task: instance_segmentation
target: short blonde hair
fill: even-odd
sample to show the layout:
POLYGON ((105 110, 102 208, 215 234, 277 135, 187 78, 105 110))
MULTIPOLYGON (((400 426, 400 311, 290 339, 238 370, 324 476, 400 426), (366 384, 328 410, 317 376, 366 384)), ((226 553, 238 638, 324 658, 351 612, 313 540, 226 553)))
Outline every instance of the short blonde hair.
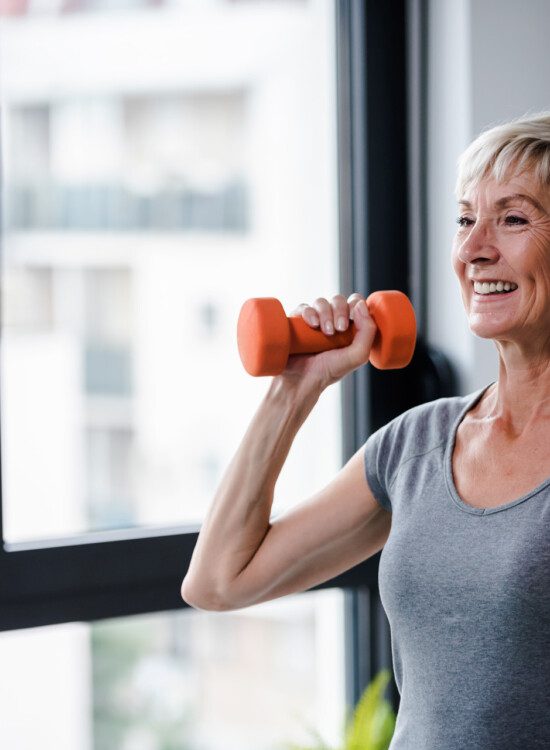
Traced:
POLYGON ((512 174, 517 175, 528 169, 533 171, 534 177, 542 185, 550 185, 550 111, 522 117, 496 126, 482 132, 467 148, 458 159, 458 172, 455 193, 457 200, 463 195, 468 186, 490 176, 501 182, 512 174))

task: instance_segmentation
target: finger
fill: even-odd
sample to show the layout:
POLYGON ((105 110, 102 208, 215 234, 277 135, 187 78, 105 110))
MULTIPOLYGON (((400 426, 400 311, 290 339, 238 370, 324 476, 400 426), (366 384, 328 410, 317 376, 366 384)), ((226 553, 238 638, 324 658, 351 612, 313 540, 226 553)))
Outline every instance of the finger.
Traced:
POLYGON ((310 306, 306 303, 301 303, 291 311, 288 315, 289 317, 293 317, 301 315, 305 309, 309 307, 310 306))
POLYGON ((354 320, 354 310, 358 302, 366 299, 362 294, 356 292, 348 297, 348 303, 350 311, 350 319, 354 320))
POLYGON ((334 317, 332 307, 326 298, 319 297, 314 302, 312 306, 317 310, 320 320, 320 325, 323 332, 329 335, 334 334, 334 317))
POLYGON ((368 361, 375 336, 377 331, 377 327, 372 317, 369 313, 364 299, 355 301, 354 310, 355 314, 354 321, 356 332, 350 345, 343 350, 347 354, 349 370, 355 369, 368 361))
POLYGON ((337 294, 332 297, 331 302, 333 310, 334 326, 337 331, 344 331, 348 328, 349 322, 349 312, 350 314, 349 306, 345 297, 341 294, 337 294))
POLYGON ((314 308, 306 303, 302 303, 290 313, 290 317, 301 316, 307 323, 313 327, 318 327, 320 323, 318 314, 314 308))

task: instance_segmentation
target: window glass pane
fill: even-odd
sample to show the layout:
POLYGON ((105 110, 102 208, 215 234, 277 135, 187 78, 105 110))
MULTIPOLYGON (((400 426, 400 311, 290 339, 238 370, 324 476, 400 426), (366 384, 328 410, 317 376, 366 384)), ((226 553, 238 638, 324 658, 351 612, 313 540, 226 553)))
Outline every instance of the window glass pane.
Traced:
MULTIPOLYGON (((237 351, 236 326, 241 305, 250 297, 278 297, 289 314, 299 303, 338 293, 334 7, 329 0, 190 2, 16 0, 0 5, 0 84, 3 160, 1 428, 4 531, 7 542, 66 536, 82 532, 140 526, 166 527, 200 522, 270 380, 245 373, 237 351)), ((332 386, 323 396, 297 436, 276 488, 275 513, 316 491, 333 477, 341 458, 339 386, 332 386)))
POLYGON ((340 739, 344 714, 343 591, 328 590, 289 597, 231 613, 210 613, 187 610, 100 622, 90 625, 80 623, 4 633, 0 635, 0 723, 3 747, 13 750, 42 747, 60 750, 228 750, 279 750, 293 742, 311 745, 310 729, 317 731, 334 747, 340 739))

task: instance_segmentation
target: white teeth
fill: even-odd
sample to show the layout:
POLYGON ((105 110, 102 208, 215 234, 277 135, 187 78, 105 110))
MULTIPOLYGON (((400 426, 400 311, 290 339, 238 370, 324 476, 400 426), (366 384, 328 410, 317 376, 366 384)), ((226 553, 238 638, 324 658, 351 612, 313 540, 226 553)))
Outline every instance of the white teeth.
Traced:
POLYGON ((474 290, 476 293, 484 295, 493 293, 513 291, 518 288, 517 284, 510 282, 505 282, 501 281, 495 282, 484 282, 474 281, 474 290))

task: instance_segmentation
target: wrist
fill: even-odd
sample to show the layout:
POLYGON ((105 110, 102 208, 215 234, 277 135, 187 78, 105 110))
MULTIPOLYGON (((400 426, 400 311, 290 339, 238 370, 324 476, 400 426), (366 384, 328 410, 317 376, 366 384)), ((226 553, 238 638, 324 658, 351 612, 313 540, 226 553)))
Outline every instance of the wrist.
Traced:
POLYGON ((280 408, 287 408, 301 412, 305 411, 304 418, 309 413, 316 403, 324 389, 323 384, 319 381, 307 380, 301 377, 293 377, 286 374, 282 374, 273 377, 268 390, 267 398, 277 403, 280 408))

